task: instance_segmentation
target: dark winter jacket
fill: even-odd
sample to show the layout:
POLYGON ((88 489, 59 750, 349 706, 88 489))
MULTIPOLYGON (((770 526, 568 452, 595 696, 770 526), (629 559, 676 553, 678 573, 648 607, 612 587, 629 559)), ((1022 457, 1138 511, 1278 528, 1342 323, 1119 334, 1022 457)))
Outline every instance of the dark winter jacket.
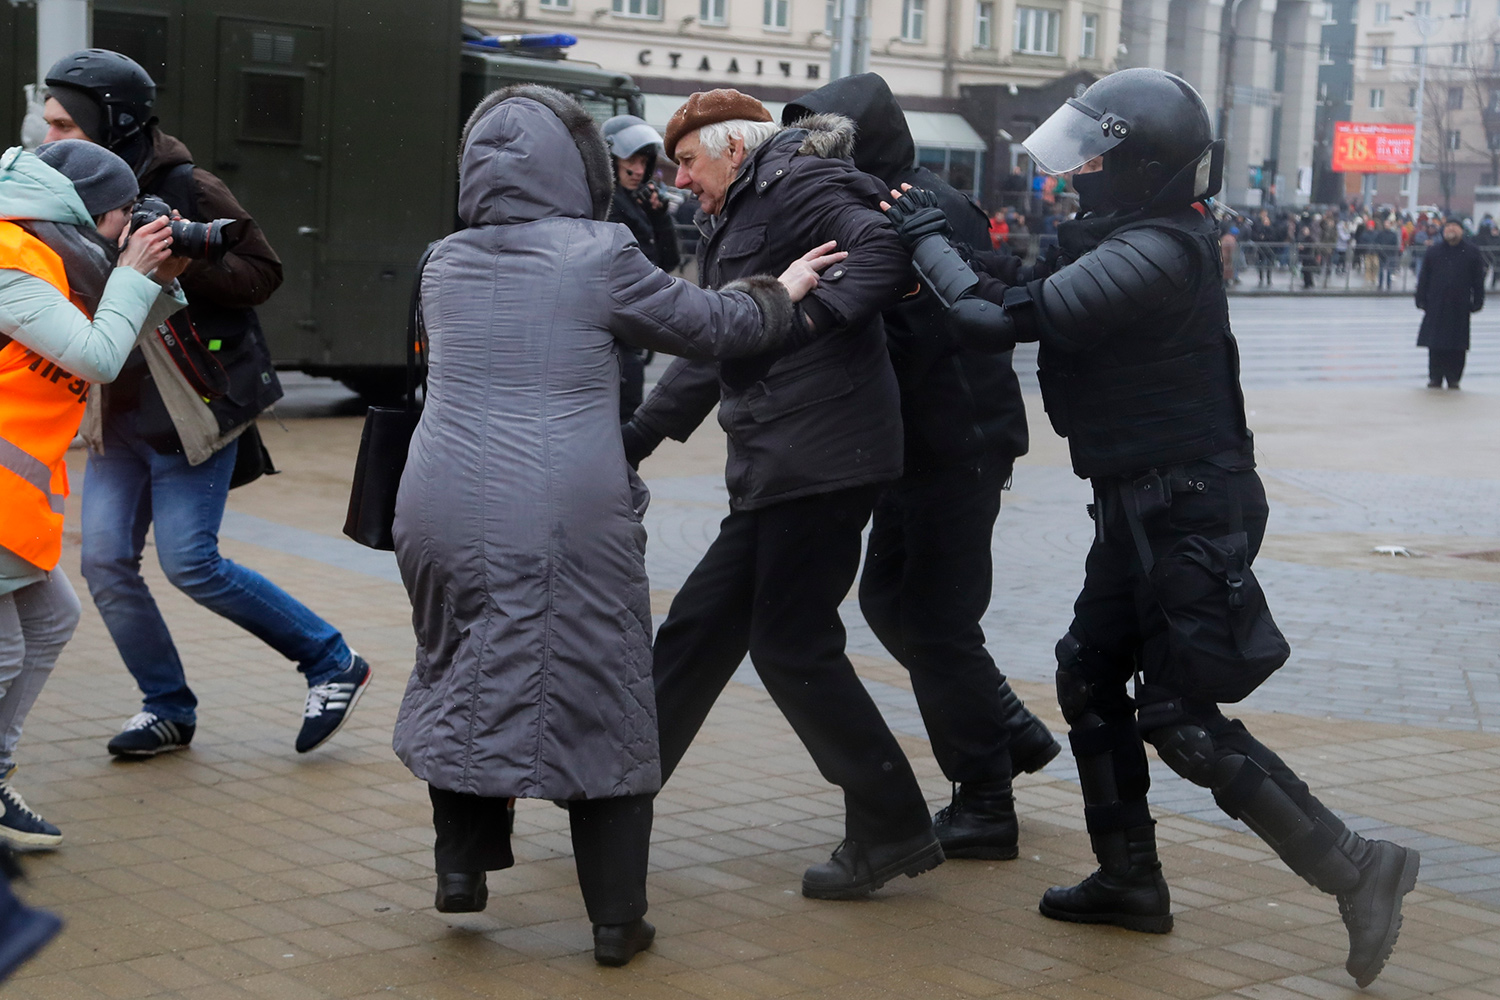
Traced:
POLYGON ((632 192, 616 186, 612 199, 608 221, 625 225, 632 233, 642 253, 655 265, 666 271, 675 270, 682 260, 673 219, 667 205, 658 212, 651 212, 637 201, 632 192))
POLYGON ((726 477, 732 510, 750 510, 790 499, 899 478, 902 471, 902 435, 899 392, 887 349, 881 313, 914 289, 909 256, 878 204, 883 192, 878 181, 858 171, 851 161, 855 127, 846 117, 817 114, 772 137, 746 157, 717 217, 700 216, 699 275, 704 287, 717 288, 734 279, 757 273, 777 274, 809 250, 831 239, 851 256, 823 272, 819 285, 799 305, 816 328, 830 332, 795 352, 718 363, 679 360, 669 367, 634 419, 652 433, 685 441, 714 407, 728 438, 726 477))
POLYGON ((396 558, 413 606, 417 658, 393 731, 395 752, 416 776, 438 788, 492 797, 595 798, 654 792, 661 784, 651 662, 650 598, 644 560, 646 489, 625 462, 617 416, 620 368, 616 342, 698 357, 747 355, 782 342, 797 320, 786 290, 773 278, 752 276, 718 293, 703 290, 652 267, 623 226, 605 222, 611 178, 603 137, 581 107, 555 90, 524 86, 498 92, 479 105, 464 133, 458 209, 465 228, 441 241, 422 274, 421 305, 430 340, 428 396, 401 481, 394 526, 396 558))
POLYGON ((1470 315, 1483 309, 1485 293, 1485 268, 1482 251, 1466 238, 1454 246, 1441 238, 1427 249, 1419 274, 1415 296, 1416 304, 1424 313, 1417 342, 1417 346, 1447 350, 1467 350, 1470 345, 1470 315))
MULTIPOLYGON (((283 395, 254 307, 265 302, 283 281, 282 264, 259 227, 220 179, 193 163, 193 156, 180 140, 155 129, 146 163, 136 165, 142 193, 157 195, 190 220, 204 222, 222 218, 242 220, 231 247, 220 262, 194 261, 179 279, 190 303, 186 313, 204 342, 219 345, 213 349, 229 375, 229 394, 208 404, 224 433, 248 422, 283 395)), ((115 382, 104 390, 105 421, 123 412, 136 412, 136 426, 145 439, 160 450, 173 453, 181 448, 176 429, 138 347, 115 382)))
MULTIPOLYGON (((903 299, 884 313, 888 347, 901 393, 902 418, 905 429, 905 467, 907 472, 987 458, 1006 463, 1027 452, 1028 436, 1025 411, 1010 352, 990 353, 964 349, 947 328, 942 305, 925 288, 920 295, 903 299)), ((934 192, 953 229, 953 239, 983 252, 990 249, 987 218, 974 203, 925 168, 914 167, 915 147, 902 110, 883 78, 873 73, 839 79, 786 105, 783 121, 793 121, 810 113, 831 112, 851 118, 857 126, 854 164, 890 191, 905 183, 934 192)))

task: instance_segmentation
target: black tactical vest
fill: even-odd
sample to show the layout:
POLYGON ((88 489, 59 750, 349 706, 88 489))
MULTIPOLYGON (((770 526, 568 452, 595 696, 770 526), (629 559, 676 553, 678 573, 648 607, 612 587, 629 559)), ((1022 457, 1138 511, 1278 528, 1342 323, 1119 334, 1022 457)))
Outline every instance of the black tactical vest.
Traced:
POLYGON ((1194 212, 1128 224, 1111 234, 1147 227, 1165 231, 1192 248, 1197 257, 1195 285, 1187 305, 1114 337, 1085 354, 1064 352, 1043 345, 1039 355, 1039 380, 1046 409, 1056 432, 1068 439, 1075 473, 1084 478, 1123 476, 1234 451, 1250 454, 1250 435, 1245 420, 1237 344, 1230 329, 1217 230, 1212 222, 1194 212))

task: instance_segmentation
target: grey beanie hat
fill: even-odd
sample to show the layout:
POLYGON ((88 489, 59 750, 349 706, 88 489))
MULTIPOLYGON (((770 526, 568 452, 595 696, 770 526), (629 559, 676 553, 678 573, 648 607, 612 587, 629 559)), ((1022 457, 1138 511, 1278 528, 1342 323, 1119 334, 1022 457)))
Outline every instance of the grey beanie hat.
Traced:
POLYGON ((97 218, 113 210, 134 203, 139 193, 137 179, 128 164, 113 152, 86 140, 68 139, 45 144, 37 148, 36 156, 71 181, 89 214, 97 218))

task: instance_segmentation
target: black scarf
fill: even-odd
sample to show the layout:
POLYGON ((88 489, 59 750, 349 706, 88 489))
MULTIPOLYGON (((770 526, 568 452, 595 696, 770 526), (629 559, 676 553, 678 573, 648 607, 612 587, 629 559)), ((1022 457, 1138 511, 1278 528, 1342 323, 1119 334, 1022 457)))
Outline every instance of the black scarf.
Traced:
POLYGON ((96 311, 106 283, 117 262, 119 249, 92 227, 35 220, 11 220, 58 254, 63 264, 71 295, 86 307, 91 317, 96 311))

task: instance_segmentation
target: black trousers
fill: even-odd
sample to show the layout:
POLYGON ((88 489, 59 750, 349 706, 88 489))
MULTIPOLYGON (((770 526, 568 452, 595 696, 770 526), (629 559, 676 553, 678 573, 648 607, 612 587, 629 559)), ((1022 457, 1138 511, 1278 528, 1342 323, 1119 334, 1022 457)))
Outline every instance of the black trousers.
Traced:
MULTIPOLYGON (((588 916, 593 924, 623 924, 644 915, 647 908, 645 888, 654 797, 649 794, 576 801, 568 803, 576 869, 588 916)), ((513 867, 507 798, 492 798, 429 787, 435 833, 435 869, 438 874, 492 871, 513 867)))
MULTIPOLYGON (((1134 825, 1146 813, 1145 800, 1150 781, 1143 739, 1136 726, 1136 704, 1127 687, 1138 670, 1147 684, 1163 689, 1154 658, 1167 624, 1145 585, 1144 573, 1119 495, 1109 482, 1096 480, 1096 539, 1086 559, 1084 587, 1077 600, 1070 632, 1085 647, 1077 668, 1086 689, 1084 710, 1102 719, 1111 734, 1115 781, 1125 808, 1088 816, 1091 835, 1134 825)), ((1174 494, 1168 511, 1142 523, 1154 558, 1162 556, 1179 538, 1194 534, 1216 539, 1235 531, 1234 508, 1239 507, 1241 529, 1248 535, 1248 558, 1252 563, 1263 539, 1268 512, 1263 486, 1255 471, 1230 472, 1202 461, 1182 466, 1183 476, 1206 483, 1205 491, 1174 494)), ((1257 761, 1303 810, 1322 810, 1305 785, 1278 756, 1255 739, 1238 720, 1227 719, 1215 703, 1192 698, 1190 692, 1170 692, 1187 696, 1182 703, 1183 714, 1213 736, 1216 755, 1238 753, 1257 761)))
POLYGON ((1463 374, 1466 361, 1466 349, 1451 349, 1429 348, 1429 383, 1441 385, 1445 379, 1449 386, 1457 386, 1463 374))
POLYGON ((867 622, 890 654, 910 672, 913 688, 937 761, 950 782, 980 782, 1011 777, 1011 765, 999 691, 1004 678, 986 648, 980 619, 990 604, 992 585, 991 539, 1011 461, 948 466, 905 476, 887 488, 875 505, 859 591, 860 606, 867 622))
POLYGON ((908 761, 845 654, 846 634, 837 610, 853 584, 859 562, 862 532, 881 487, 865 486, 792 500, 754 511, 733 512, 722 522, 720 532, 675 598, 654 642, 654 666, 663 781, 669 779, 747 651, 767 690, 809 752, 822 775, 845 792, 847 837, 868 844, 912 838, 931 826, 926 804, 908 761))

